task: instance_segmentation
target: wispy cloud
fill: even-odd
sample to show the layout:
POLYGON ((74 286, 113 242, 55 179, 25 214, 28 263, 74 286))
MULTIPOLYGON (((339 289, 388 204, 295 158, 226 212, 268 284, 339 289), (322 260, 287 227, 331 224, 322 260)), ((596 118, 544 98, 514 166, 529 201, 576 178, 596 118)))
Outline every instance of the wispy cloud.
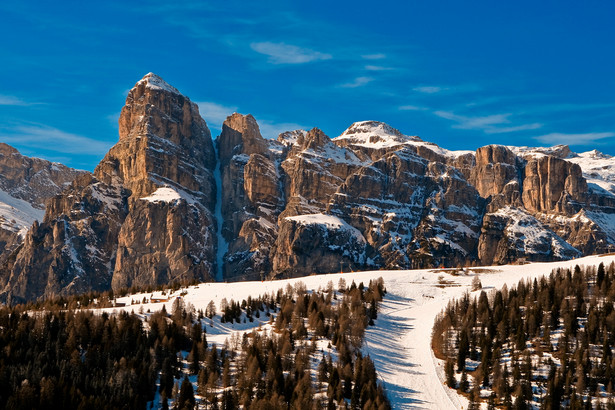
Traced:
POLYGON ((372 54, 367 54, 361 55, 362 58, 366 60, 376 60, 385 59, 386 57, 386 55, 382 53, 376 53, 372 54))
POLYGON ((341 84, 340 87, 347 88, 355 88, 363 86, 375 80, 371 77, 363 76, 359 76, 361 77, 357 77, 352 81, 348 83, 341 84))
POLYGON ((455 122, 452 128, 463 129, 474 129, 481 130, 488 134, 505 133, 526 130, 531 130, 541 128, 544 124, 538 123, 525 124, 514 126, 507 126, 501 127, 501 125, 512 124, 509 118, 512 114, 511 113, 480 116, 474 116, 474 117, 459 115, 449 111, 434 111, 435 115, 455 122))
POLYGON ((283 43, 263 42, 256 42, 250 44, 251 49, 261 54, 268 56, 268 61, 273 64, 302 64, 322 60, 327 60, 332 58, 332 55, 293 45, 283 43))
POLYGON ((34 103, 30 103, 23 100, 17 97, 8 95, 1 95, 0 93, 0 105, 9 106, 25 106, 34 105, 34 103))
POLYGON ((391 71, 395 69, 391 67, 390 67, 374 65, 366 65, 364 68, 369 71, 391 71))
POLYGON ((413 105, 403 105, 398 107, 398 109, 402 111, 424 111, 429 109, 426 107, 417 106, 413 105))
POLYGON ((226 118, 233 113, 238 111, 238 106, 226 105, 213 102, 196 102, 199 108, 200 115, 206 120, 209 128, 215 130, 220 131, 223 123, 226 118))
POLYGON ((555 144, 578 145, 586 145, 599 142, 602 140, 615 137, 615 133, 611 132, 595 132, 593 133, 570 134, 560 133, 552 133, 535 137, 537 141, 547 144, 555 144))
POLYGON ((538 129, 543 127, 544 124, 540 123, 530 123, 516 126, 504 127, 486 127, 484 130, 485 133, 490 134, 508 133, 513 132, 538 129))
POLYGON ((433 94, 438 93, 446 89, 442 87, 438 86, 420 86, 413 88, 413 90, 422 93, 429 94, 433 94))
POLYGON ((50 151, 68 154, 97 155, 103 154, 109 149, 112 144, 83 136, 67 132, 51 127, 43 125, 22 125, 0 130, 0 140, 6 143, 35 148, 43 148, 50 151))

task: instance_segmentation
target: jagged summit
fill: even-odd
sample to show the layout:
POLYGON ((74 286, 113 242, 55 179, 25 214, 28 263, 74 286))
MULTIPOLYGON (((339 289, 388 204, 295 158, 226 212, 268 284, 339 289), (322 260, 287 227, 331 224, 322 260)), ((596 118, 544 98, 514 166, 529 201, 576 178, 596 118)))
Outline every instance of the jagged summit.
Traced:
MULTIPOLYGON (((43 222, 30 228, 20 249, 0 269, 0 300, 26 300, 85 291, 156 285, 175 281, 261 279, 338 271, 342 264, 349 269, 425 267, 507 263, 522 258, 545 261, 607 251, 615 245, 615 159, 595 151, 575 155, 566 145, 544 148, 489 145, 473 151, 450 151, 377 121, 356 122, 334 140, 317 128, 284 132, 276 140, 264 139, 254 116, 235 113, 226 118, 214 149, 210 133, 195 104, 155 74, 149 73, 130 90, 120 117, 120 138, 93 173, 77 178, 69 188, 49 202, 43 222)), ((11 161, 17 154, 7 148, 4 159, 11 161)))
POLYGON ((519 147, 513 146, 509 146, 508 148, 517 155, 526 158, 535 158, 543 156, 552 156, 563 159, 574 157, 577 155, 571 151, 568 145, 560 144, 555 146, 547 147, 531 147, 523 146, 519 147))
POLYGON ((337 141, 342 140, 346 140, 353 145, 362 146, 378 149, 381 148, 387 148, 413 141, 416 142, 423 141, 417 136, 408 136, 403 134, 398 130, 385 123, 377 121, 363 121, 354 123, 338 137, 333 140, 337 141))
POLYGON ((151 72, 147 73, 135 86, 135 88, 141 84, 144 84, 147 88, 158 91, 164 91, 172 93, 181 95, 181 93, 175 88, 162 79, 161 77, 151 72))

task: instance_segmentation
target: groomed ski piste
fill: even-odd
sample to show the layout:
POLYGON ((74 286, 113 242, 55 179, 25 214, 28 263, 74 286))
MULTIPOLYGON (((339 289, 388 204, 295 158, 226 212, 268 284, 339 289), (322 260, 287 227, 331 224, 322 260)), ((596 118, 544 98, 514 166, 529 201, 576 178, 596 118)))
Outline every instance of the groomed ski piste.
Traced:
MULTIPOLYGON (((223 299, 237 301, 273 292, 302 281, 309 290, 325 289, 331 280, 336 287, 342 277, 349 287, 353 280, 357 284, 382 277, 385 282, 387 293, 380 307, 375 326, 369 326, 366 331, 363 350, 371 356, 394 409, 466 409, 469 401, 444 384, 443 361, 436 359, 431 351, 431 333, 435 317, 447 304, 450 300, 461 296, 466 292, 478 296, 479 291, 471 292, 472 281, 478 273, 484 292, 501 289, 505 284, 509 287, 517 284, 520 279, 535 278, 550 274, 553 269, 580 266, 596 266, 602 262, 607 265, 615 261, 615 254, 591 256, 567 261, 556 262, 455 269, 386 270, 318 275, 292 279, 259 282, 205 283, 180 289, 172 293, 168 291, 136 294, 117 299, 124 307, 102 309, 110 313, 126 310, 142 314, 158 311, 164 306, 169 313, 177 297, 181 297, 187 306, 193 305, 196 310, 205 310, 210 301, 214 302, 218 310, 223 299), (151 303, 155 298, 167 300, 163 302, 151 303), (142 303, 143 298, 147 299, 148 303, 142 303)), ((220 312, 213 320, 214 326, 206 326, 208 342, 220 346, 233 337, 257 328, 267 328, 269 319, 263 316, 253 322, 229 324, 220 322, 220 312)))

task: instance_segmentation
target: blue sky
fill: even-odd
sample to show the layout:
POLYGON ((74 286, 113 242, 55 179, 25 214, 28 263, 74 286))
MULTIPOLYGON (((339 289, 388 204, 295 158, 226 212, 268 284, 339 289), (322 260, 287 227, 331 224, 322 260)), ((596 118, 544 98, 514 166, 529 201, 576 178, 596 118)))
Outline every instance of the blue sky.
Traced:
POLYGON ((381 120, 404 132, 451 149, 473 149, 488 144, 544 146, 566 143, 579 152, 595 148, 615 156, 615 24, 615 6, 613 2, 521 1, 510 2, 386 1, 375 2, 201 1, 165 2, 161 1, 45 2, 3 0, 0 4, 0 57, 0 141, 14 145, 25 154, 59 161, 78 168, 91 170, 118 139, 117 120, 128 90, 147 72, 155 72, 198 104, 215 138, 225 117, 235 111, 254 114, 264 135, 271 138, 286 129, 319 127, 332 138, 340 134, 354 121, 381 120))

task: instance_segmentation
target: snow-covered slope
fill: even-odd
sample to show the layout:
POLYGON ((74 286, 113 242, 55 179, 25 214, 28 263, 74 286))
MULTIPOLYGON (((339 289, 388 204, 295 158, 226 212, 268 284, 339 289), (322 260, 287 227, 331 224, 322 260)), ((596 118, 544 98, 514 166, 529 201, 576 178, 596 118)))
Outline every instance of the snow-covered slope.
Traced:
POLYGON ((585 152, 567 158, 568 161, 578 164, 581 168, 590 188, 596 189, 597 188, 602 189, 615 196, 615 160, 612 156, 604 154, 596 150, 585 152))
POLYGON ((424 141, 417 136, 410 136, 402 134, 401 132, 385 123, 376 121, 363 121, 354 123, 338 137, 332 139, 336 144, 344 146, 349 145, 374 150, 386 150, 394 148, 398 148, 403 145, 407 145, 426 148, 444 157, 454 158, 464 154, 473 153, 473 151, 451 151, 440 147, 436 144, 424 141))
MULTIPOLYGON (((443 363, 434 358, 431 349, 431 331, 435 317, 450 300, 471 291, 471 283, 475 275, 479 274, 484 290, 500 289, 503 285, 512 286, 523 278, 534 278, 549 274, 553 268, 581 265, 597 265, 601 262, 608 264, 615 262, 615 254, 600 256, 592 256, 570 261, 475 268, 463 270, 440 269, 395 271, 377 271, 313 276, 295 279, 275 281, 201 284, 165 294, 159 292, 137 294, 117 299, 128 306, 104 309, 110 313, 125 310, 132 311, 158 311, 164 306, 170 313, 174 299, 183 294, 186 305, 205 310, 211 300, 218 308, 223 299, 239 301, 262 294, 268 294, 303 281, 308 290, 324 289, 330 281, 337 285, 342 278, 348 283, 359 283, 383 277, 388 292, 381 306, 375 326, 367 328, 364 350, 375 362, 379 377, 384 383, 394 409, 422 408, 427 409, 458 409, 467 406, 467 400, 443 384, 443 363), (140 301, 144 299, 163 298, 164 302, 131 305, 131 301, 140 301)), ((213 319, 213 327, 207 328, 209 342, 221 345, 234 334, 239 334, 266 325, 267 318, 239 324, 220 323, 219 316, 213 319)))
POLYGON ((23 238, 29 227, 36 221, 42 221, 44 214, 44 210, 34 208, 30 203, 21 199, 15 198, 4 191, 0 189, 0 228, 17 233, 23 238))

